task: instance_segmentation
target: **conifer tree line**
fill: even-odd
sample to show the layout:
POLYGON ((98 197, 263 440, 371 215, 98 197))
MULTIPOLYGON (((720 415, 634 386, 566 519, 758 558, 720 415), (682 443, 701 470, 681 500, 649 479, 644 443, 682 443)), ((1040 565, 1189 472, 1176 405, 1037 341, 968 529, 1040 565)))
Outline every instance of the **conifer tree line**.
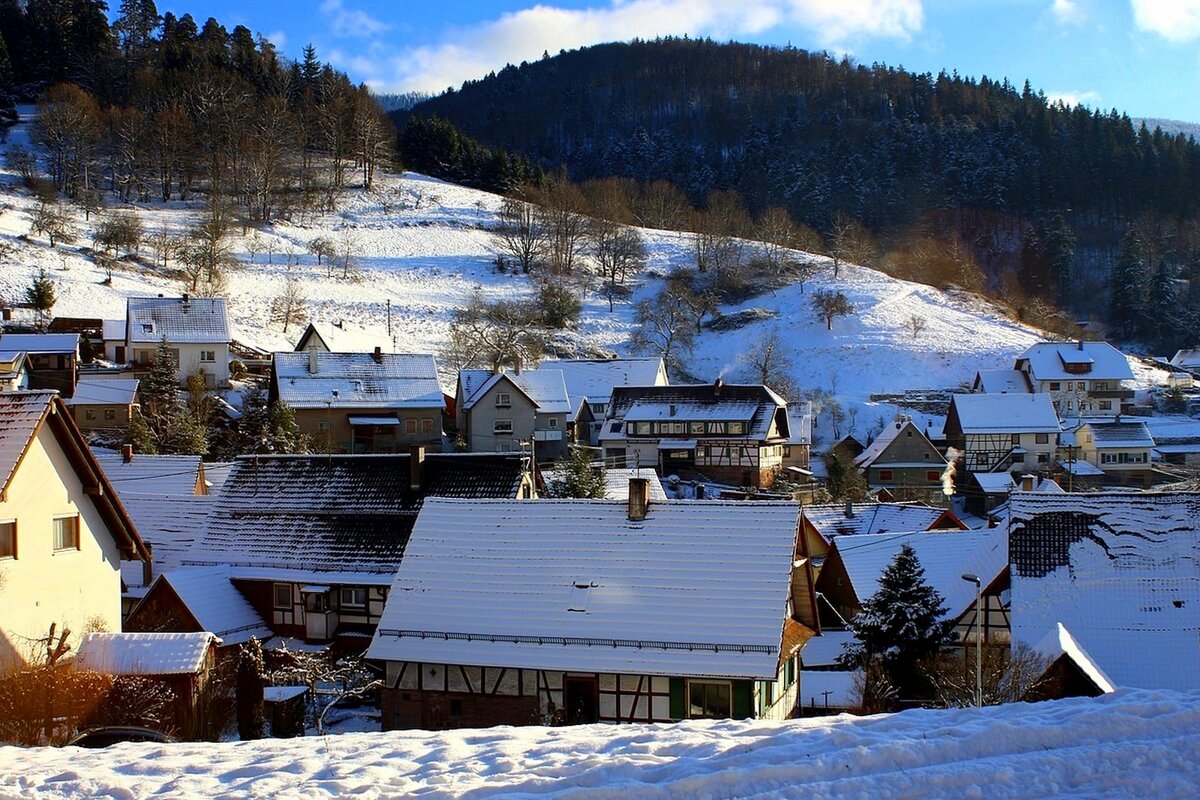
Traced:
MULTIPOLYGON (((676 188, 683 206, 651 222, 635 212, 628 221, 705 232, 710 228, 754 232, 756 220, 786 211, 799 241, 841 260, 845 260, 884 268, 900 277, 975 290, 986 288, 1012 302, 1018 318, 1055 328, 1084 318, 1109 319, 1119 241, 1133 227, 1156 254, 1151 273, 1163 262, 1181 300, 1193 308, 1200 299, 1200 145, 1188 137, 1149 129, 1124 114, 1060 105, 1026 85, 949 73, 921 74, 788 48, 671 38, 594 46, 512 66, 393 114, 398 123, 414 126, 436 125, 488 152, 529 160, 534 174, 564 165, 577 183, 608 179, 634 185, 640 193, 661 182, 676 188)), ((1171 337, 1189 339, 1189 321, 1176 318, 1171 337)))
MULTIPOLYGON (((240 25, 229 31, 212 17, 201 26, 189 15, 159 14, 153 0, 122 0, 116 20, 109 26, 106 3, 96 0, 0 0, 0 98, 38 99, 34 138, 43 150, 54 188, 77 202, 102 191, 122 201, 185 200, 200 192, 240 209, 245 220, 268 220, 306 210, 333 210, 342 191, 352 182, 370 188, 377 169, 392 160, 395 132, 365 86, 355 86, 345 75, 320 62, 311 45, 297 63, 280 57, 270 42, 240 25)), ((19 165, 22 153, 9 158, 19 165)))

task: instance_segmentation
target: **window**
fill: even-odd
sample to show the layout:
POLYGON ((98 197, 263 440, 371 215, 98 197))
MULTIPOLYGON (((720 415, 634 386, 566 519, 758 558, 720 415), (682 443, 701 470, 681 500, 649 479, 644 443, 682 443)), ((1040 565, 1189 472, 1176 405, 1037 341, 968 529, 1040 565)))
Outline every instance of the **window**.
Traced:
POLYGON ((292 585, 284 583, 274 583, 274 608, 290 609, 292 605, 292 585))
POLYGON ((365 608, 367 600, 367 591, 365 587, 344 587, 340 589, 340 605, 344 607, 365 608))
POLYGON ((116 415, 114 409, 106 409, 104 412, 104 417, 106 421, 110 421, 115 420, 116 415))
POLYGON ((1050 462, 1049 454, 1045 453, 1039 453, 1037 457, 1037 463, 1042 464, 1046 464, 1050 462))
POLYGON ((0 559, 9 558, 16 558, 17 554, 16 529, 16 521, 8 521, 0 523, 0 559))
POLYGON ((405 432, 408 434, 415 434, 417 431, 417 419, 405 419, 405 432))
POLYGON ((879 470, 879 481, 892 481, 894 478, 894 474, 893 470, 879 470))
POLYGON ((422 433, 431 433, 433 430, 434 420, 431 418, 423 418, 421 421, 421 429, 422 433))
POLYGON ((721 434, 725 433, 725 428, 724 423, 718 422, 709 422, 707 425, 707 434, 721 434))
POLYGON ((1051 391, 1059 391, 1061 388, 1061 382, 1050 382, 1049 387, 1051 391))
POLYGON ((330 429, 330 424, 325 421, 319 421, 317 425, 318 431, 322 433, 327 433, 330 429))
POLYGON ((96 414, 94 409, 85 409, 85 416, 86 420, 92 421, 96 419, 96 414))
POLYGON ((1068 400, 1067 403, 1067 411, 1074 410, 1074 401, 1072 400, 1068 400))
POLYGON ((1049 444, 1049 435, 1046 433, 1039 433, 1035 435, 1035 442, 1038 444, 1049 444))
POLYGON ((926 473, 926 478, 927 482, 935 482, 939 481, 941 477, 941 473, 935 470, 928 470, 926 473))
POLYGON ((559 426, 559 421, 557 417, 549 417, 548 420, 548 427, 551 429, 557 429, 559 426))
POLYGON ((785 444, 782 448, 783 452, 782 454, 784 458, 791 458, 791 447, 785 444))
POLYGON ((795 668, 796 662, 796 657, 792 657, 785 662, 784 673, 784 683, 785 687, 791 687, 795 682, 795 678, 796 672, 795 668))
POLYGON ((498 419, 494 421, 494 433, 513 433, 513 421, 510 419, 498 419))
POLYGON ((144 334, 152 334, 154 329, 153 323, 141 323, 141 329, 144 334))
POLYGON ((727 682, 715 682, 689 681, 688 687, 689 693, 689 702, 688 717, 695 719, 725 719, 732 717, 731 696, 731 684, 727 682))
POLYGON ((745 434, 745 423, 741 422, 730 422, 728 425, 728 434, 745 434))
POLYGON ((1099 401, 1099 409, 1105 411, 1112 410, 1112 402, 1107 400, 1099 401))
POLYGON ((688 429, 690 434, 704 434, 704 422, 689 422, 688 425, 688 429))
POLYGON ((636 422, 636 434, 641 435, 649 435, 651 432, 651 424, 648 422, 636 422))
POLYGON ((53 519, 53 549, 57 551, 74 550, 79 550, 79 516, 72 516, 53 519))
POLYGON ((1082 381, 1078 381, 1076 385, 1077 390, 1085 390, 1086 388, 1086 382, 1082 381))
POLYGON ((511 407, 511 393, 502 392, 496 394, 496 407, 503 408, 511 407))
POLYGON ((1020 438, 1020 434, 1011 434, 1011 444, 1014 446, 1019 446, 1021 442, 1020 438))
POLYGON ((200 353, 200 362, 205 363, 215 363, 216 359, 216 353, 212 350, 202 350, 200 353))

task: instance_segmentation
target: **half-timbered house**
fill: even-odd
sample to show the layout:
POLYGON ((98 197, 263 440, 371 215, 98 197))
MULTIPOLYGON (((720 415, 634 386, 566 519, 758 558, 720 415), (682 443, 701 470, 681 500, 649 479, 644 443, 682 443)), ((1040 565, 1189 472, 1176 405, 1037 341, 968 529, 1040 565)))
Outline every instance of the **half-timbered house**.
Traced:
POLYGON ((963 473, 1016 471, 1047 474, 1053 469, 1060 430, 1059 421, 1049 394, 954 394, 945 425, 945 436, 950 446, 961 452, 961 469, 963 473))

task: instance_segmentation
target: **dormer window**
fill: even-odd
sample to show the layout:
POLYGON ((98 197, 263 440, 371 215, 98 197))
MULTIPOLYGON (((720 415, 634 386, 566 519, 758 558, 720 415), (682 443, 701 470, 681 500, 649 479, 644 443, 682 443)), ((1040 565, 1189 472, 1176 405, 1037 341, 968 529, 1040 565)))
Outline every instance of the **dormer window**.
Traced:
POLYGON ((141 323, 142 334, 153 334, 154 330, 154 326, 152 322, 148 323, 141 323))

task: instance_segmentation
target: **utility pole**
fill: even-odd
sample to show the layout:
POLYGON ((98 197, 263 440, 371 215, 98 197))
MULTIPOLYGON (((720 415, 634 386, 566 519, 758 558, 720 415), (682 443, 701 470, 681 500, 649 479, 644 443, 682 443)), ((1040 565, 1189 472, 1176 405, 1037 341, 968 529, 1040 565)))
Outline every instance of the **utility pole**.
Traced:
POLYGON ((982 707, 982 685, 981 666, 982 638, 981 629, 983 609, 981 601, 981 580, 976 574, 962 574, 962 580, 975 584, 977 597, 976 608, 976 702, 976 707, 982 707))

